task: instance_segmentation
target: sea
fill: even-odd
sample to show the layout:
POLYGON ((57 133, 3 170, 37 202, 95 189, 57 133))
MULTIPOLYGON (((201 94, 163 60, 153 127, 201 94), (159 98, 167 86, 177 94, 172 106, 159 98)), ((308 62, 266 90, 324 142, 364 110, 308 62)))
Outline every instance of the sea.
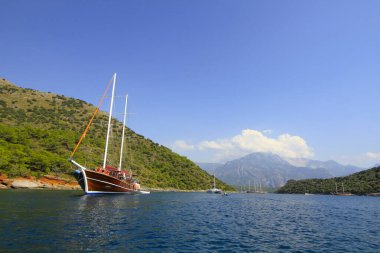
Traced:
POLYGON ((380 252, 380 198, 363 196, 342 196, 267 194, 236 194, 232 193, 227 196, 197 193, 154 192, 148 195, 85 195, 80 191, 26 190, 0 190, 0 252, 380 252))

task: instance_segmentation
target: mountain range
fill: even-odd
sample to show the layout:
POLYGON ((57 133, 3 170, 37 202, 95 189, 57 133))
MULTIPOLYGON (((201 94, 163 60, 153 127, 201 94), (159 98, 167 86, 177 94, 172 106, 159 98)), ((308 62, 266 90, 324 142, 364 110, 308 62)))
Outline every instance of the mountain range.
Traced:
POLYGON ((289 179, 327 178, 341 176, 345 176, 359 171, 362 169, 357 167, 348 165, 342 165, 334 161, 323 161, 303 159, 285 159, 277 155, 270 153, 262 153, 258 152, 247 155, 241 158, 230 161, 224 164, 198 163, 201 168, 212 174, 231 185, 239 186, 256 185, 261 184, 262 186, 275 188, 283 186, 289 179))

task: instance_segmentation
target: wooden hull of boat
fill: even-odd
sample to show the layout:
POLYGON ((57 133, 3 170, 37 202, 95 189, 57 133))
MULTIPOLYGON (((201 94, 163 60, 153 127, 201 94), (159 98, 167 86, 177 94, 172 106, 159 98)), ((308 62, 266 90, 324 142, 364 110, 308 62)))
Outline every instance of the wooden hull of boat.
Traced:
POLYGON ((77 177, 78 182, 82 188, 87 194, 96 193, 132 193, 137 192, 133 188, 133 181, 123 181, 105 174, 86 169, 81 171, 83 172, 77 177))

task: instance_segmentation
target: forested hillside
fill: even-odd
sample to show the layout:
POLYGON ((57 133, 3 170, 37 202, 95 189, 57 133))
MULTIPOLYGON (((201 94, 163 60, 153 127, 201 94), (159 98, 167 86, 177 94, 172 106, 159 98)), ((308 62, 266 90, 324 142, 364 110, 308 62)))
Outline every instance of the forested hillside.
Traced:
POLYGON ((344 177, 339 177, 327 179, 318 179, 296 180, 289 180, 285 186, 281 187, 278 191, 278 193, 300 193, 302 194, 306 192, 308 193, 321 194, 330 194, 336 192, 336 185, 338 188, 338 192, 342 192, 344 187, 344 192, 349 192, 353 194, 362 195, 374 193, 380 193, 380 167, 376 167, 371 169, 363 171, 344 177))
MULTIPOLYGON (((95 108, 94 106, 83 101, 47 92, 40 92, 35 90, 21 88, 12 84, 4 79, 0 79, 0 172, 4 173, 11 177, 32 175, 37 176, 49 174, 55 174, 70 175, 74 168, 67 160, 95 108)), ((127 129, 124 162, 126 169, 131 168, 138 176, 144 186, 149 187, 171 188, 187 190, 197 190, 210 188, 213 178, 188 159, 172 152, 171 150, 127 129)), ((107 114, 100 111, 94 122, 83 143, 75 155, 75 160, 89 167, 98 166, 102 163, 105 141, 107 114)), ((118 120, 113 120, 112 125, 113 132, 110 150, 109 165, 117 166, 120 153, 119 149, 122 124, 118 120)), ((229 186, 218 180, 218 187, 228 190, 233 190, 229 186)))

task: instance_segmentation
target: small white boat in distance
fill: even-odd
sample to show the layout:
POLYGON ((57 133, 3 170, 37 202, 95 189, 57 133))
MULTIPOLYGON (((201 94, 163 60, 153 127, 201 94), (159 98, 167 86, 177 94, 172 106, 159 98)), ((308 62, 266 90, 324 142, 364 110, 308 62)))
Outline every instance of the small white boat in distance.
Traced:
POLYGON ((214 194, 222 194, 222 190, 216 188, 215 178, 215 174, 214 177, 214 181, 213 188, 209 189, 208 191, 207 189, 207 193, 214 194))

